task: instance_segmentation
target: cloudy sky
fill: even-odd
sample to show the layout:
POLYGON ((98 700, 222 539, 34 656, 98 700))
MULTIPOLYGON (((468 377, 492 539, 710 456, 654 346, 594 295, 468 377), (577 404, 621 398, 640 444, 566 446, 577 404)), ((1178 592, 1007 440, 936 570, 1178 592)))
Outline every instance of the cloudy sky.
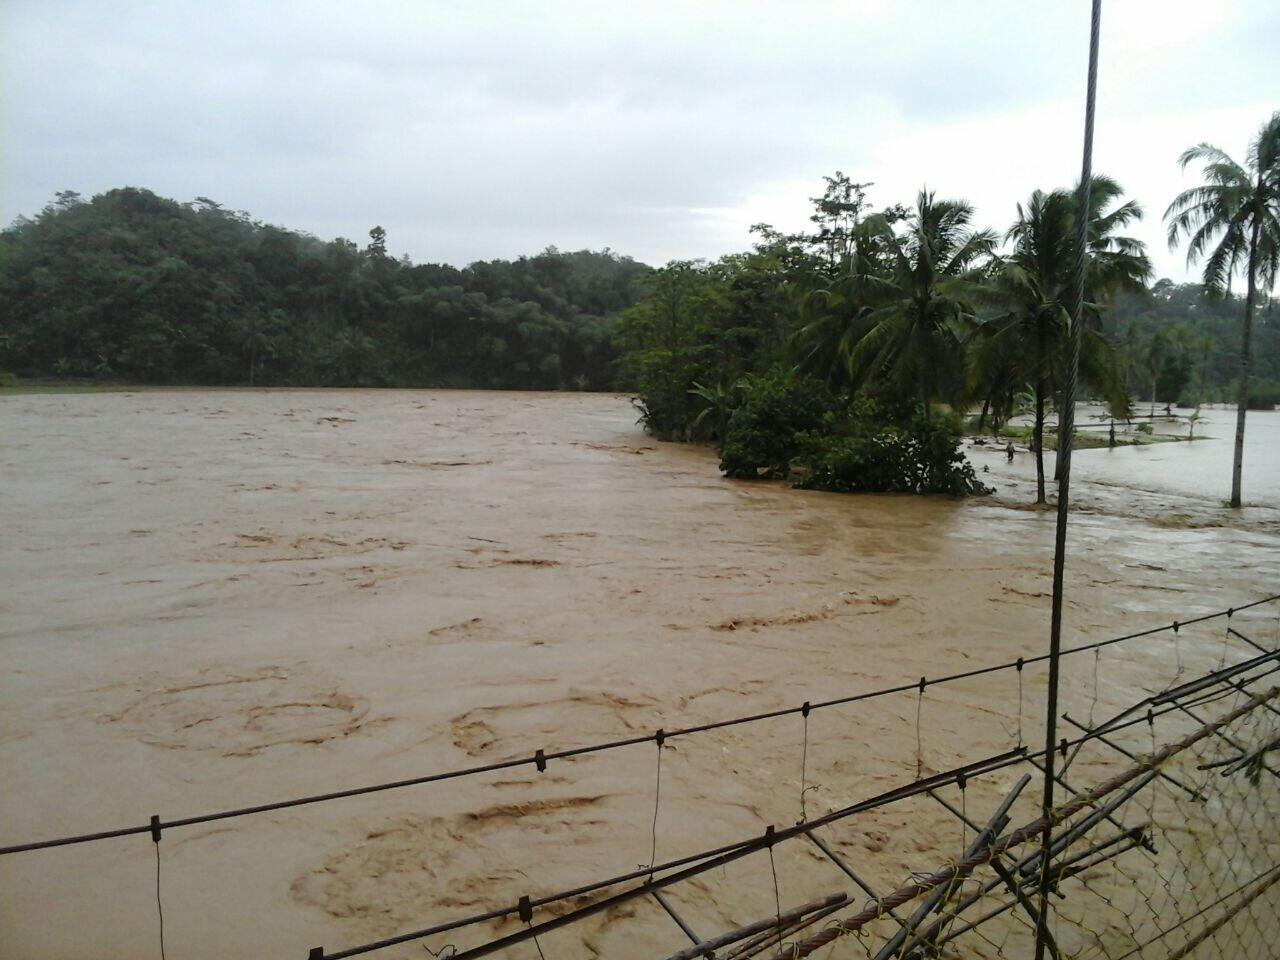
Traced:
MULTIPOLYGON (((1088 22, 1088 0, 928 0, 589 2, 403 0, 399 2, 178 2, 4 0, 0 5, 1 138, 0 219, 35 212, 60 188, 91 194, 120 185, 144 186, 182 201, 205 195, 272 223, 363 240, 371 224, 385 225, 393 253, 456 263, 535 252, 545 246, 613 248, 654 264, 678 257, 713 257, 748 246, 751 223, 800 227, 823 175, 838 169, 870 182, 875 204, 910 200, 921 185, 973 201, 983 222, 1003 229, 1030 189, 1069 184, 1078 173, 1088 22)), ((1185 277, 1182 255, 1167 252, 1158 218, 1173 194, 1191 180, 1175 164, 1183 147, 1207 139, 1237 154, 1280 101, 1280 5, 1273 0, 1105 0, 1095 168, 1114 175, 1149 211, 1142 230, 1161 275, 1185 277)))

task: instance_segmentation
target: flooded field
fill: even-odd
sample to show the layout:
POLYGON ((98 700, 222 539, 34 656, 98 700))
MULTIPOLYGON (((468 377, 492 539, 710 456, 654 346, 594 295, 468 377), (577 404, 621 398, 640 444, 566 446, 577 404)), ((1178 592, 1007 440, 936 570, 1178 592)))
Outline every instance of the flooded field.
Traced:
MULTIPOLYGON (((0 733, 0 845, 351 787, 829 698, 1042 651, 1046 645, 1053 514, 1032 509, 1027 454, 1009 469, 993 448, 971 451, 997 494, 972 501, 885 496, 846 497, 721 479, 711 450, 656 442, 641 433, 625 397, 464 392, 241 390, 0 397, 5 440, 0 465, 0 661, 5 705, 0 733)), ((664 754, 659 788, 652 744, 550 764, 175 830, 162 840, 166 951, 171 958, 302 958, 317 944, 335 950, 637 867, 796 821, 803 803, 819 812, 1036 737, 1045 674, 1029 667, 1020 687, 1005 675, 812 715, 803 777, 798 717, 675 741, 664 754)), ((1079 454, 1067 614, 1069 643, 1100 639, 1273 594, 1280 580, 1276 414, 1251 414, 1244 513, 1227 514, 1230 414, 1216 410, 1198 429, 1220 440, 1079 454)), ((125 960, 158 955, 154 848, 146 835, 0 859, 0 955, 125 960)), ((1084 712, 1126 705, 1185 669, 1217 665, 1225 634, 1219 625, 1136 641, 1068 665, 1067 706, 1084 712)), ((843 849, 877 851, 870 878, 885 889, 955 853, 963 833, 934 808, 881 809, 832 839, 843 849)), ((682 947, 680 931, 647 900, 543 939, 546 956, 653 957, 682 947)), ((706 935, 774 912, 768 865, 751 858, 672 892, 696 930, 706 935)), ((784 906, 832 892, 809 850, 779 850, 777 873, 784 906)), ((496 926, 427 941, 432 950, 478 942, 496 926)), ((1275 612, 1236 620, 1244 631, 1276 632, 1275 612)), ((427 957, 419 943, 370 956, 427 957)))
MULTIPOLYGON (((1222 522, 1217 509, 1229 499, 1236 419, 1235 408, 1202 407, 1197 422, 1188 423, 1189 408, 1174 408, 1172 418, 1162 417, 1164 407, 1157 407, 1151 425, 1156 436, 1196 437, 1193 442, 1165 442, 1146 445, 1091 449, 1079 453, 1074 478, 1086 485, 1083 494, 1094 505, 1106 500, 1108 487, 1116 492, 1114 509, 1119 513, 1177 516, 1190 512, 1198 520, 1222 522), (1206 516, 1202 511, 1207 507, 1216 511, 1206 516)), ((1280 411, 1250 411, 1247 416, 1243 495, 1244 512, 1232 523, 1262 524, 1279 531, 1274 521, 1280 518, 1280 411)), ((1106 413, 1101 407, 1080 404, 1076 421, 1089 435, 1106 437, 1106 413)), ((1013 467, 1006 468, 999 457, 1000 472, 1034 484, 1035 472, 1033 455, 1023 452, 1013 467)), ((1138 403, 1134 413, 1147 415, 1151 408, 1138 403)), ((1053 454, 1046 453, 1047 469, 1053 470, 1053 454)), ((975 461, 997 463, 994 459, 975 457, 975 461)))

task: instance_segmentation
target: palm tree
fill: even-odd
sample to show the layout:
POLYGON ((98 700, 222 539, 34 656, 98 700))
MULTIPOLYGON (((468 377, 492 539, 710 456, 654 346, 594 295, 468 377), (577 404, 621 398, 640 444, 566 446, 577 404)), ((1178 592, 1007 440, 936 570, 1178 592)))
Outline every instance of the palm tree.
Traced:
MULTIPOLYGON (((1035 190, 1025 207, 1019 203, 1017 219, 1005 236, 1013 245, 1012 253, 999 262, 985 296, 998 307, 979 327, 970 360, 970 383, 980 390, 1008 391, 1010 382, 1029 382, 1033 388, 1034 440, 1037 468, 1037 504, 1046 502, 1043 456, 1046 399, 1056 394, 1062 383, 1070 319, 1069 304, 1070 279, 1075 257, 1076 191, 1057 190, 1049 193, 1035 190)), ((1082 330, 1080 373, 1107 397, 1116 416, 1127 412, 1128 403, 1118 358, 1098 330, 1103 301, 1120 290, 1140 288, 1151 270, 1142 242, 1115 233, 1143 215, 1135 201, 1118 203, 1123 189, 1110 178, 1099 174, 1091 180, 1085 313, 1086 325, 1082 330)))
POLYGON ((836 391, 847 389, 853 377, 850 364, 853 353, 859 342, 876 323, 876 310, 890 302, 897 293, 891 282, 887 259, 878 224, 864 221, 856 228, 849 254, 844 260, 845 270, 823 287, 802 292, 799 308, 801 323, 792 338, 791 347, 800 369, 823 379, 836 391))
POLYGON ((844 351, 844 368, 852 389, 880 379, 897 394, 923 403, 927 414, 930 401, 943 400, 960 403, 966 389, 963 373, 964 336, 983 277, 982 273, 996 245, 993 231, 972 229, 973 209, 966 201, 937 200, 931 192, 922 190, 901 234, 883 217, 868 218, 867 227, 884 252, 884 275, 869 272, 862 282, 864 297, 860 302, 865 311, 858 316, 855 341, 844 351))
POLYGON ((1187 150, 1179 157, 1182 168, 1198 161, 1203 164, 1204 183, 1180 193, 1165 212, 1171 249, 1185 236, 1188 240, 1187 263, 1204 258, 1203 279, 1207 288, 1217 293, 1226 290, 1237 271, 1243 269, 1246 275, 1246 296, 1242 328, 1240 377, 1230 506, 1240 508, 1244 435, 1249 393, 1252 327, 1259 290, 1271 291, 1280 265, 1280 112, 1275 112, 1262 127, 1249 149, 1243 166, 1217 147, 1204 142, 1187 150))
POLYGON ((232 329, 240 346, 248 355, 248 385, 254 386, 260 358, 274 356, 277 338, 282 327, 282 315, 280 310, 274 310, 265 316, 255 312, 238 319, 232 329))
POLYGON ((1145 368, 1150 378, 1151 390, 1149 414, 1153 421, 1156 413, 1157 391, 1172 349, 1168 332, 1164 330, 1155 330, 1146 342, 1143 359, 1145 368))

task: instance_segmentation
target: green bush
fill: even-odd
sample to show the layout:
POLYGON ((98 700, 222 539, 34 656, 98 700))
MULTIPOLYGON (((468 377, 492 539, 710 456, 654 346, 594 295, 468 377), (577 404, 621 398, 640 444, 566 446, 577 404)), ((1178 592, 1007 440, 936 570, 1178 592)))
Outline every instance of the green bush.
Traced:
POLYGON ((805 436, 800 463, 802 474, 795 486, 837 492, 904 492, 930 494, 968 495, 990 492, 980 482, 960 449, 961 421, 954 415, 927 416, 923 406, 892 417, 872 401, 861 401, 853 405, 841 420, 826 423, 826 430, 805 436))
POLYGON ((656 379, 647 385, 643 394, 632 398, 632 403, 639 412, 639 421, 646 431, 659 439, 684 441, 689 439, 689 389, 681 382, 662 382, 656 379))
POLYGON ((805 434, 818 428, 834 408, 835 402, 826 386, 816 379, 779 369, 763 376, 746 378, 742 385, 742 400, 730 415, 721 452, 720 468, 727 476, 740 479, 783 478, 788 476, 805 434))

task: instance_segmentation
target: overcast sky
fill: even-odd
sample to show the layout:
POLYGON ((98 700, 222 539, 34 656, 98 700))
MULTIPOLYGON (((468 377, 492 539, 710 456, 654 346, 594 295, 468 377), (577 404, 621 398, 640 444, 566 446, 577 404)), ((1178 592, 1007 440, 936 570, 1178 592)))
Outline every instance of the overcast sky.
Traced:
MULTIPOLYGON (((823 175, 838 169, 870 182, 875 205, 911 200, 921 185, 974 202, 982 223, 1003 229, 1031 189, 1069 184, 1078 174, 1088 26, 1088 0, 847 0, 839 2, 485 2, 236 2, 3 0, 0 4, 3 155, 0 159, 0 219, 35 212, 60 188, 90 194, 128 184, 183 200, 205 195, 269 222, 364 242, 370 225, 386 226, 390 249, 419 261, 465 262, 559 248, 609 247, 655 264, 677 257, 712 257, 748 247, 751 223, 801 227, 823 175)), ((1182 253, 1168 253, 1159 217, 1175 192, 1192 181, 1175 164, 1183 147, 1207 139, 1237 155, 1280 101, 1280 4, 1273 0, 1105 0, 1095 169, 1114 175, 1148 210, 1141 230, 1161 275, 1185 277, 1182 253)))

